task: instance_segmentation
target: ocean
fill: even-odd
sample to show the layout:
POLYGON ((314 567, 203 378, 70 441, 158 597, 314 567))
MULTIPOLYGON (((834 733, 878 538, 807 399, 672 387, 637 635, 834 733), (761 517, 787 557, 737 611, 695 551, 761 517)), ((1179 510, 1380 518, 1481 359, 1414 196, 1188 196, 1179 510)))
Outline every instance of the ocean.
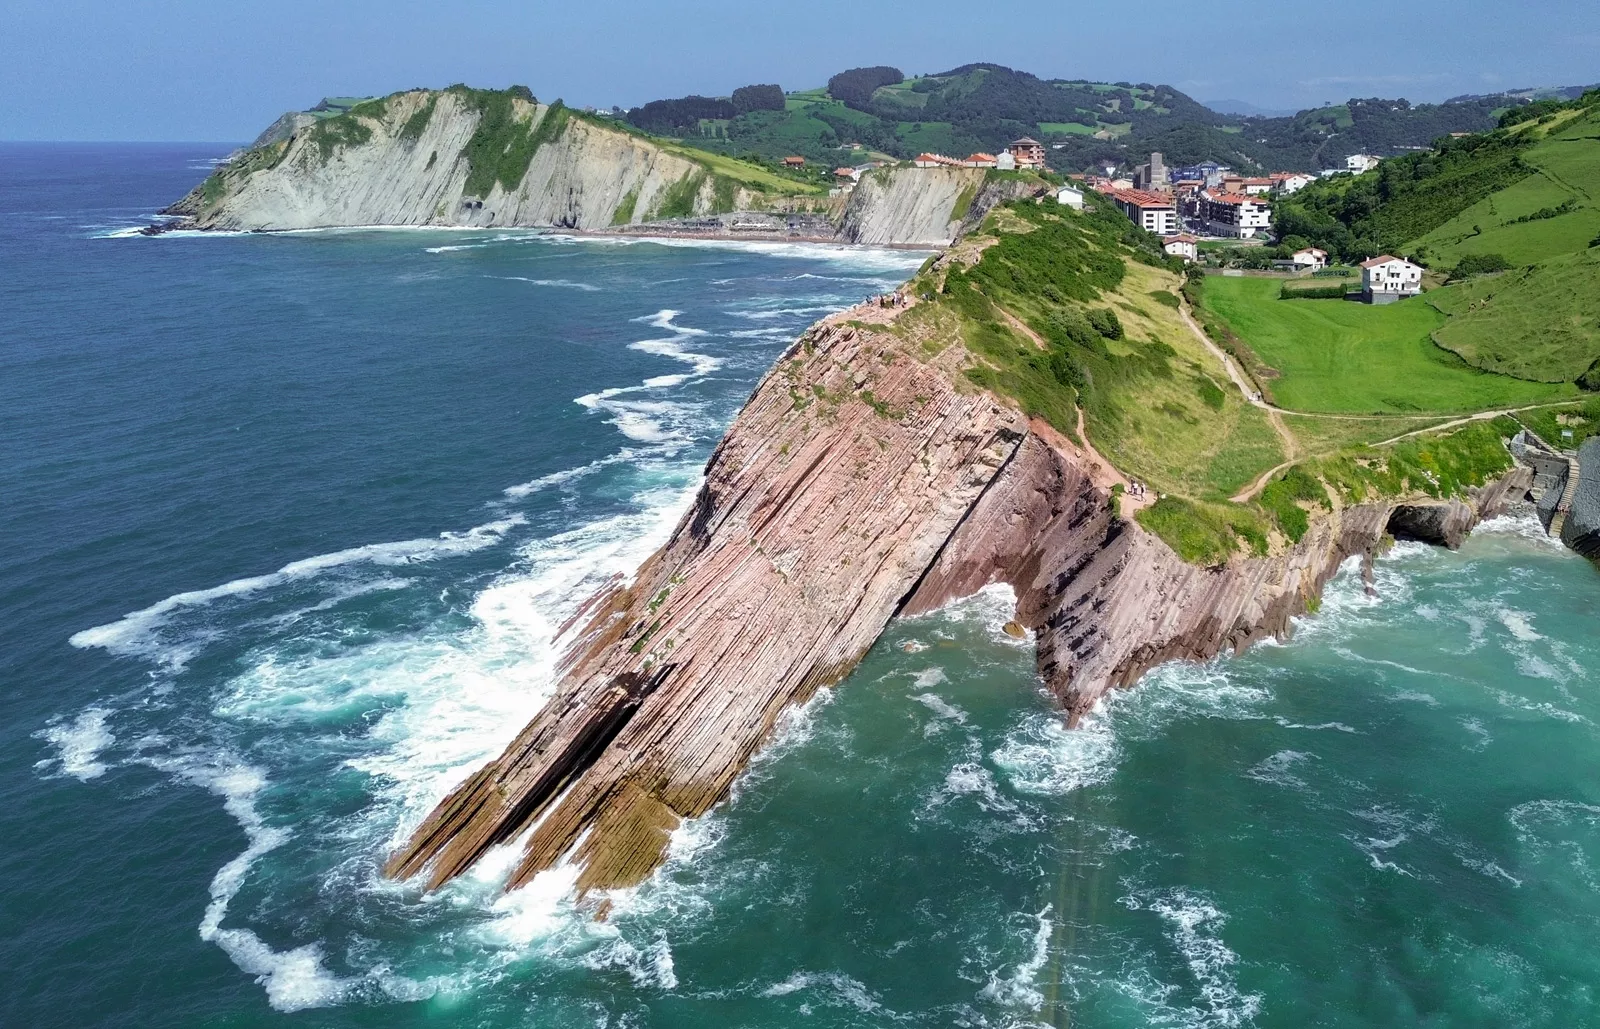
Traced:
POLYGON ((555 628, 600 581, 633 567, 671 532, 718 437, 773 359, 812 320, 903 281, 925 254, 778 244, 688 244, 488 232, 379 230, 144 238, 130 232, 201 178, 226 145, 0 145, 0 942, 0 1024, 20 1026, 1017 1027, 1571 1026, 1600 1024, 1599 575, 1520 518, 1487 523, 1458 554, 1402 543, 1377 563, 1375 597, 1348 568, 1288 641, 1203 665, 1164 665, 1069 732, 1033 674, 1031 643, 1004 635, 1010 600, 1002 587, 891 628, 851 678, 791 714, 727 803, 676 833, 667 864, 597 924, 573 909, 564 869, 506 896, 507 852, 433 895, 377 874, 385 855, 453 784, 507 743, 550 692, 555 628))

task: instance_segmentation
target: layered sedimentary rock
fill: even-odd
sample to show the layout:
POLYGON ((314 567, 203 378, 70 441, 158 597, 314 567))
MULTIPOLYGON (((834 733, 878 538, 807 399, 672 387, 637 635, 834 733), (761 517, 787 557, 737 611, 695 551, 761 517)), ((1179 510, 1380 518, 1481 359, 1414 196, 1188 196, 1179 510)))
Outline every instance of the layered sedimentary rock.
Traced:
MULTIPOLYGON (((468 147, 483 115, 462 92, 406 92, 383 101, 381 118, 352 115, 369 134, 366 139, 340 142, 320 135, 316 123, 298 119, 274 124, 286 142, 281 153, 262 153, 253 164, 248 156, 236 174, 221 173, 213 187, 201 186, 169 210, 192 217, 195 228, 264 230, 369 225, 528 226, 599 229, 618 221, 641 221, 658 208, 670 190, 701 180, 689 203, 696 213, 712 210, 714 185, 697 163, 629 133, 596 124, 521 98, 510 101, 512 118, 536 127, 546 118, 556 117, 562 124, 537 146, 521 179, 509 187, 497 180, 486 190, 467 190, 470 163, 468 147)), ((734 203, 749 204, 750 194, 735 190, 734 203)))
MULTIPOLYGON (((1018 593, 1017 620, 1036 633, 1038 670, 1075 723, 1106 693, 1168 659, 1201 660, 1286 630, 1348 557, 1375 553, 1396 509, 1388 503, 1344 507, 1317 518, 1300 542, 1273 555, 1204 568, 1185 563, 1159 539, 1114 512, 1108 484, 1117 476, 1091 452, 986 393, 958 387, 959 346, 931 359, 915 345, 872 326, 834 322, 809 331, 762 382, 708 463, 705 484, 668 544, 644 564, 631 583, 615 585, 583 610, 556 695, 507 750, 447 797, 387 866, 393 876, 425 874, 433 886, 461 873, 489 848, 528 834, 511 887, 568 858, 580 864, 580 892, 638 883, 659 863, 671 829, 721 800, 786 708, 847 675, 895 613, 920 614, 995 582, 1010 582, 1018 593)), ((1408 505, 1418 523, 1472 521, 1525 494, 1531 473, 1521 468, 1463 501, 1408 505)))
POLYGON ((450 794, 388 866, 395 876, 427 871, 431 885, 461 873, 489 847, 510 840, 535 824, 513 886, 569 855, 583 865, 580 890, 636 883, 658 863, 670 829, 719 801, 785 709, 845 675, 865 653, 977 499, 1027 435, 1026 418, 982 393, 957 391, 946 369, 911 358, 896 338, 835 324, 815 328, 790 350, 759 387, 708 463, 706 483, 668 544, 644 564, 632 582, 597 600, 587 612, 555 697, 503 755, 450 794))

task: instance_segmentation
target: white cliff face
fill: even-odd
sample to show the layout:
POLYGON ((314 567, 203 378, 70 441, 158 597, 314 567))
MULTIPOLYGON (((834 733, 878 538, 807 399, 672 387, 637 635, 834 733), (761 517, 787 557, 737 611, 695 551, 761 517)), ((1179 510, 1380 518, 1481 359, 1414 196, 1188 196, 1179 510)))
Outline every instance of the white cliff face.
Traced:
MULTIPOLYGON (((539 146, 519 184, 508 190, 497 180, 483 197, 465 192, 470 168, 467 149, 483 115, 460 93, 418 91, 388 98, 381 117, 360 116, 371 137, 325 149, 314 126, 304 127, 277 150, 248 155, 221 176, 222 189, 200 187, 174 209, 195 215, 197 227, 221 229, 283 229, 369 225, 533 226, 593 229, 650 218, 675 185, 681 189, 702 177, 692 203, 693 214, 710 213, 715 202, 714 181, 699 164, 630 134, 564 115, 560 131, 539 146), (435 106, 420 134, 407 135, 403 127, 431 103, 435 106)), ((554 115, 549 105, 512 100, 514 118, 535 126, 554 115)), ((749 205, 753 197, 742 187, 733 196, 735 205, 749 205)))
POLYGON ((870 245, 903 244, 949 245, 957 235, 967 210, 957 208, 969 206, 983 184, 986 175, 982 169, 899 167, 863 176, 850 198, 840 236, 850 242, 870 245))
POLYGON ((983 170, 889 168, 864 179, 847 201, 806 194, 797 186, 795 196, 758 192, 745 185, 721 179, 691 154, 560 108, 499 94, 498 103, 509 103, 512 121, 538 141, 519 181, 468 185, 473 173, 470 146, 485 115, 473 96, 458 90, 418 90, 363 104, 346 115, 320 122, 305 114, 284 115, 256 144, 166 212, 190 217, 195 228, 236 230, 280 230, 367 225, 561 228, 592 231, 684 217, 727 216, 724 226, 690 231, 836 237, 851 243, 946 245, 994 200, 1017 193, 1014 183, 986 183, 983 170))

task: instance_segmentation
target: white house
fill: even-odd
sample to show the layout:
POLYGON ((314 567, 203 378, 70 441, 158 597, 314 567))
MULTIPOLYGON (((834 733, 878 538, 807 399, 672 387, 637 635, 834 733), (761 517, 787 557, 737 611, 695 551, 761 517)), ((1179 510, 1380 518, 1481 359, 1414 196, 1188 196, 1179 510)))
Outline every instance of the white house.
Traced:
POLYGON ((1368 171, 1376 167, 1380 161, 1379 157, 1367 154, 1354 154, 1347 157, 1345 161, 1346 170, 1358 174, 1368 171))
POLYGON ((1279 194, 1284 195, 1295 193, 1315 180, 1315 176, 1305 173, 1280 173, 1270 175, 1274 183, 1274 188, 1279 194))
POLYGON ((1414 296, 1421 292, 1422 267, 1408 261, 1389 255, 1381 255, 1362 263, 1362 297, 1365 302, 1371 304, 1385 304, 1409 296, 1414 296))
POLYGON ((1198 199, 1198 214, 1213 235, 1234 237, 1244 239, 1252 238, 1271 226, 1271 207, 1263 198, 1246 194, 1208 190, 1201 193, 1198 199))
POLYGON ((1297 270, 1304 270, 1317 271, 1326 268, 1328 263, 1326 252, 1319 248, 1310 247, 1294 252, 1291 256, 1292 262, 1297 270))
POLYGON ((1197 238, 1188 234, 1180 234, 1163 237, 1163 250, 1169 255, 1178 256, 1191 263, 1198 259, 1197 238))
POLYGON ((1072 185, 1064 185, 1057 190, 1057 202, 1071 207, 1076 210, 1082 210, 1084 205, 1084 194, 1082 190, 1072 185))
POLYGON ((1013 154, 1009 151, 1003 151, 996 156, 996 169, 1004 171, 1017 169, 1017 163, 1013 154))

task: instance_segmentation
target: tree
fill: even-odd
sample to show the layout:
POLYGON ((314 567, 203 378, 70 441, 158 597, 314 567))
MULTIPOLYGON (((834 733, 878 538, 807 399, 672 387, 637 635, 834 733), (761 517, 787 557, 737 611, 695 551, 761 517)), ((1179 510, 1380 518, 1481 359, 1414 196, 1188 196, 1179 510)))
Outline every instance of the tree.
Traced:
POLYGON ((739 87, 733 91, 731 99, 732 106, 737 114, 743 114, 756 110, 775 110, 780 111, 785 109, 785 98, 781 87, 775 84, 758 84, 739 87))

